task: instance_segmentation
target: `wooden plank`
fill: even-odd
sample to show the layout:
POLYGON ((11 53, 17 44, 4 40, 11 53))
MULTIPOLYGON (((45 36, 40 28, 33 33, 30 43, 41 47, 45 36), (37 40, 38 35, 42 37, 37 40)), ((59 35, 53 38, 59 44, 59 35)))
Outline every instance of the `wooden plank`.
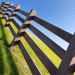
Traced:
POLYGON ((6 10, 9 11, 11 10, 11 7, 10 7, 6 10))
POLYGON ((21 21, 23 24, 24 20, 22 17, 17 14, 15 17, 20 21, 21 21))
POLYGON ((7 13, 8 19, 10 17, 9 13, 7 13))
POLYGON ((29 36, 25 33, 24 35, 23 35, 25 39, 31 47, 35 53, 41 61, 46 68, 49 72, 51 75, 54 75, 56 73, 57 69, 54 65, 48 58, 40 49, 29 36))
POLYGON ((17 29, 20 29, 20 27, 18 23, 13 19, 12 21, 14 25, 15 25, 17 29))
POLYGON ((17 34, 13 40, 10 45, 10 48, 12 48, 16 46, 17 45, 14 45, 15 40, 18 39, 17 41, 19 41, 21 36, 18 35, 22 33, 22 35, 25 31, 25 26, 26 28, 29 23, 30 25, 30 20, 31 22, 30 17, 35 15, 36 13, 36 11, 35 10, 31 10, 28 16, 20 28, 17 34), (19 37, 18 38, 18 36, 19 36, 19 37))
POLYGON ((5 11, 6 8, 2 7, 0 9, 3 11, 5 11))
POLYGON ((38 23, 42 26, 49 30, 55 34, 63 39, 68 42, 70 42, 71 38, 72 40, 73 35, 57 27, 41 19, 35 16, 34 15, 34 19, 33 20, 38 23))
POLYGON ((26 12, 20 9, 19 12, 20 13, 26 16, 30 15, 26 12))
POLYGON ((5 6, 8 6, 4 4, 6 3, 3 3, 0 7, 0 14, 3 14, 2 8, 5 6))
POLYGON ((14 6, 11 8, 15 9, 17 7, 14 6))
MULTIPOLYGON (((10 3, 10 5, 5 12, 2 17, 5 18, 7 14, 8 17, 10 17, 9 12, 11 12, 12 5, 10 3), (4 15, 5 15, 5 16, 4 17, 4 15)), ((12 12, 13 12, 13 11, 12 10, 12 12)))
POLYGON ((5 9, 2 9, 2 11, 5 11, 5 9))
POLYGON ((2 6, 3 9, 8 8, 7 6, 3 7, 5 6, 2 6))
POLYGON ((26 61, 32 73, 32 75, 41 75, 33 61, 26 50, 21 41, 20 41, 18 45, 26 61))
POLYGON ((14 30, 11 26, 10 24, 9 26, 10 30, 13 36, 17 35, 16 34, 14 30))
MULTIPOLYGON (((6 23, 8 22, 12 21, 14 17, 17 13, 20 8, 20 7, 21 6, 17 5, 10 17, 8 19, 6 23)), ((4 27, 6 27, 6 24, 5 25, 4 27)))
POLYGON ((67 50, 67 51, 63 58, 59 68, 56 74, 54 75, 66 75, 66 74, 68 70, 72 59, 75 55, 75 33, 73 37, 74 38, 72 38, 67 50))
POLYGON ((28 27, 36 36, 40 39, 51 49, 53 49, 51 50, 57 54, 55 55, 58 55, 62 60, 64 53, 65 55, 65 50, 64 50, 54 42, 50 39, 37 29, 35 27, 30 24, 28 27))
POLYGON ((7 11, 2 15, 7 15, 9 11, 7 11))
POLYGON ((13 13, 14 12, 10 9, 11 10, 7 9, 7 12, 13 13))
POLYGON ((9 5, 4 5, 0 8, 8 8, 9 5))
POLYGON ((10 10, 13 8, 9 6, 4 14, 8 14, 6 13, 11 12, 12 13, 14 11, 10 10))
POLYGON ((11 9, 9 12, 13 13, 13 11, 11 9))
POLYGON ((4 13, 2 16, 2 18, 6 18, 7 15, 9 19, 10 16, 9 13, 4 13))
MULTIPOLYGON (((7 21, 7 17, 3 16, 4 14, 2 16, 2 20, 3 18, 6 22, 7 21)), ((4 26, 3 25, 3 27, 4 27, 4 26)))

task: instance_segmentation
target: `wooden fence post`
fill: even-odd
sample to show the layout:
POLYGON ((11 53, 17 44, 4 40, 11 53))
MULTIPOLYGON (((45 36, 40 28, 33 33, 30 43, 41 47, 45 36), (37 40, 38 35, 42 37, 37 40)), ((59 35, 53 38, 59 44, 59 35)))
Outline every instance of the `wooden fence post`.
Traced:
POLYGON ((15 15, 16 15, 20 8, 20 5, 17 5, 10 17, 8 19, 5 25, 3 26, 6 27, 10 25, 10 21, 12 21, 13 20, 15 15))
MULTIPOLYGON (((70 66, 71 61, 75 54, 75 33, 73 37, 71 40, 67 50, 65 55, 64 56, 60 65, 58 69, 56 74, 54 75, 67 75, 68 70, 70 66)), ((68 73, 68 75, 69 75, 69 74, 68 73)))
POLYGON ((2 10, 3 11, 4 11, 4 7, 8 5, 10 3, 8 2, 3 2, 1 6, 0 7, 0 13, 3 14, 2 10))
POLYGON ((10 45, 11 50, 12 49, 15 49, 15 46, 19 43, 21 35, 22 37, 23 35, 25 31, 25 30, 30 23, 33 17, 34 15, 35 17, 36 11, 32 9, 26 19, 23 24, 20 28, 17 34, 17 36, 16 34, 13 40, 10 45))
POLYGON ((2 18, 4 18, 5 19, 7 14, 8 14, 11 9, 13 6, 13 4, 11 3, 5 12, 2 16, 2 18))

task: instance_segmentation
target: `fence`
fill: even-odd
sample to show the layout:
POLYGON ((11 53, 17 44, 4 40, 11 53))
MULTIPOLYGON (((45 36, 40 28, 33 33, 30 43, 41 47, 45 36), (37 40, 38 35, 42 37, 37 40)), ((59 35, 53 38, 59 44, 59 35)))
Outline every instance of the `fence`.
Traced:
POLYGON ((6 19, 6 25, 5 23, 4 27, 9 27, 14 37, 14 38, 11 43, 10 46, 10 48, 14 48, 17 44, 18 45, 23 55, 26 60, 29 67, 33 75, 40 75, 40 73, 36 66, 32 60, 28 53, 27 53, 25 48, 20 40, 20 36, 21 37, 23 36, 24 38, 28 43, 34 51, 35 53, 46 68, 51 75, 73 75, 73 74, 75 71, 75 63, 74 59, 75 59, 74 57, 75 53, 75 34, 73 35, 53 25, 41 19, 36 16, 35 17, 36 12, 35 10, 31 10, 30 13, 28 13, 20 9, 20 7, 18 4, 16 7, 12 5, 14 4, 9 4, 8 2, 4 2, 0 7, 0 13, 2 14, 2 18, 6 19), (42 41, 52 50, 53 50, 53 51, 62 61, 58 69, 54 66, 54 65, 48 58, 35 43, 29 36, 25 31, 26 28, 28 28, 42 41), (50 39, 44 34, 37 29, 29 22, 34 21, 43 27, 55 34, 61 38, 69 43, 69 45, 66 51, 63 49, 50 39), (18 29, 17 35, 14 31, 10 24, 10 22, 11 20, 14 24, 18 29), (14 20, 14 16, 15 17, 20 21, 22 22, 22 26, 21 26, 14 20), (20 16, 17 14, 18 12, 23 15, 27 17, 26 18, 25 20, 20 16), (9 18, 7 20, 6 16, 6 14, 9 18), (12 9, 15 11, 10 10, 12 9), (11 15, 9 13, 10 11, 11 15))

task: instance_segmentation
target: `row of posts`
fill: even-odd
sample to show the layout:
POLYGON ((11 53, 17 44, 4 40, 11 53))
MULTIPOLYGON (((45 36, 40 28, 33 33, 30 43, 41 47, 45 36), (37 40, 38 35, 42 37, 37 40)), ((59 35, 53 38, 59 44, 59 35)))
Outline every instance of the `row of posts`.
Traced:
MULTIPOLYGON (((70 63, 72 59, 74 56, 75 55, 75 34, 74 34, 74 37, 71 39, 70 43, 66 52, 66 54, 63 57, 62 61, 57 72, 56 75, 72 75, 75 70, 72 69, 72 71, 70 70, 67 74, 68 69, 69 69, 70 66, 70 63), (71 72, 70 71, 71 71, 71 72), (70 72, 70 73, 69 72, 70 72)), ((36 12, 35 10, 31 10, 26 19, 15 36, 14 36, 14 39, 12 41, 10 45, 10 48, 14 49, 15 47, 19 42, 20 41, 20 37, 24 35, 25 30, 27 27, 30 24, 31 21, 33 16, 35 16, 36 12)), ((7 2, 2 3, 2 5, 0 6, 0 13, 2 13, 2 16, 3 18, 6 18, 6 16, 11 9, 11 8, 13 8, 13 4, 10 4, 7 2), (4 10, 6 8, 8 9, 6 11, 4 10), (3 11, 4 11, 4 14, 3 14, 3 11), (8 7, 7 6, 8 6, 8 7)), ((6 27, 10 25, 10 21, 12 21, 14 19, 15 16, 19 11, 20 10, 20 6, 18 5, 15 8, 11 15, 9 16, 9 18, 7 19, 6 24, 3 26, 6 27)))
MULTIPOLYGON (((25 30, 30 23, 32 19, 33 15, 34 17, 36 13, 36 11, 32 9, 26 18, 22 25, 17 33, 14 37, 14 38, 11 43, 10 46, 11 49, 15 49, 15 46, 19 43, 20 39, 21 35, 22 37, 23 35, 25 31, 25 30)), ((2 18, 5 18, 6 20, 6 16, 9 12, 9 10, 10 12, 13 7, 13 6, 12 2, 10 5, 9 2, 5 2, 1 4, 3 5, 0 6, 0 11, 2 14, 2 18), (6 7, 7 9, 5 12, 4 8, 5 9, 6 7), (3 10, 4 11, 4 15, 3 12, 3 10), (7 6, 8 6, 9 7, 7 7, 7 6)), ((13 21, 14 18, 19 11, 20 9, 20 5, 17 5, 14 9, 14 10, 7 20, 4 26, 5 27, 9 26, 10 25, 10 21, 13 21)))

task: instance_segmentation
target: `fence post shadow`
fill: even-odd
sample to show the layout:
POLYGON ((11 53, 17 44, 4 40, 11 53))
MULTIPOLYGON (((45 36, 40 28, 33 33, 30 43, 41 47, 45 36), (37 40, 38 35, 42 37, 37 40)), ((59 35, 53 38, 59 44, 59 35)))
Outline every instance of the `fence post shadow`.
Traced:
MULTIPOLYGON (((75 34, 74 37, 73 36, 72 34, 69 33, 67 31, 65 31, 37 17, 37 16, 35 16, 35 14, 36 12, 33 10, 30 13, 25 12, 23 10, 20 10, 18 11, 18 9, 12 13, 12 15, 8 18, 8 21, 7 21, 6 25, 8 25, 9 24, 9 21, 12 21, 15 25, 18 28, 19 32, 16 34, 16 36, 15 36, 15 32, 11 26, 11 25, 8 26, 9 27, 12 33, 14 35, 14 38, 13 41, 11 42, 11 44, 10 44, 10 48, 12 48, 15 47, 16 45, 19 45, 21 51, 22 51, 22 53, 26 57, 26 54, 27 54, 27 58, 25 58, 28 61, 28 64, 30 66, 30 69, 31 69, 32 73, 36 74, 36 71, 38 72, 38 74, 40 74, 38 70, 36 70, 36 66, 34 66, 34 69, 33 66, 29 63, 31 61, 33 65, 35 65, 34 62, 31 60, 31 57, 29 57, 29 55, 26 53, 25 48, 23 47, 23 44, 20 42, 20 37, 22 37, 23 35, 24 37, 30 45, 30 46, 32 46, 33 49, 35 50, 35 52, 40 59, 40 60, 43 60, 42 64, 43 63, 43 65, 46 65, 45 67, 50 71, 51 68, 53 71, 52 71, 52 75, 66 75, 67 72, 67 75, 72 75, 75 70, 74 69, 75 69, 75 65, 73 65, 69 67, 69 65, 73 56, 73 52, 75 52, 74 50, 75 49, 75 46, 74 45, 75 45, 75 34), (60 65, 58 69, 55 66, 50 67, 51 66, 51 64, 54 64, 52 63, 50 64, 50 62, 48 62, 49 58, 48 58, 48 60, 47 59, 46 56, 40 51, 40 49, 38 49, 38 46, 36 45, 36 47, 35 47, 35 44, 34 41, 31 40, 30 37, 27 35, 24 36, 25 30, 26 28, 30 29, 45 44, 62 60, 62 63, 60 65), (61 38, 70 44, 72 45, 68 46, 69 47, 68 50, 66 51, 49 38, 48 37, 38 29, 31 24, 30 24, 30 22, 32 19, 34 21, 43 27, 50 31, 54 34, 61 38), (12 18, 15 17, 20 20, 19 21, 21 21, 23 23, 23 26, 21 27, 19 26, 19 24, 12 18), (21 16, 18 15, 16 12, 17 11, 23 15, 26 16, 26 20, 23 19, 21 16), (39 51, 36 52, 36 49, 35 48, 37 48, 39 51), (40 51, 40 54, 41 56, 39 56, 39 51, 40 51), (47 66, 45 62, 47 62, 48 63, 47 66), (43 57, 44 57, 44 60, 43 60, 43 57), (53 73, 56 72, 55 74, 53 73), (30 38, 28 39, 28 37, 30 38), (70 42, 72 40, 72 42, 70 42), (72 38, 74 38, 72 39, 72 38), (49 65, 50 64, 50 66, 49 65), (57 72, 56 71, 57 70, 57 72), (33 17, 33 18, 32 17, 33 17), (32 43, 33 43, 33 44, 32 43), (38 54, 37 53, 38 53, 38 54), (42 54, 42 55, 41 54, 42 54), (30 59, 30 60, 29 59, 30 59), (47 60, 47 61, 46 60, 47 60), (44 62, 45 61, 45 62, 44 62)), ((14 71, 15 73, 14 75, 18 75, 18 71, 14 62, 10 50, 9 50, 9 46, 8 43, 7 44, 6 37, 5 37, 5 33, 4 30, 2 29, 3 35, 2 36, 3 36, 3 40, 5 44, 5 49, 6 49, 6 52, 8 56, 9 61, 11 68, 13 68, 12 71, 14 71), (13 67, 12 64, 15 66, 13 67), (7 46, 8 46, 8 47, 7 46)), ((15 7, 14 7, 15 10, 15 7)), ((9 15, 6 15, 9 16, 9 15)))
MULTIPOLYGON (((14 62, 12 55, 10 51, 9 45, 6 39, 6 35, 3 28, 2 21, 1 22, 2 19, 0 17, 0 21, 1 25, 0 23, 1 27, 2 35, 2 40, 4 43, 4 48, 6 52, 9 65, 10 65, 11 73, 10 75, 19 75, 19 73, 15 63, 14 62)), ((1 59, 2 59, 2 58, 1 57, 1 59)), ((1 60, 0 59, 0 61, 1 61, 1 60)), ((2 69, 2 71, 3 71, 3 70, 2 69)))

